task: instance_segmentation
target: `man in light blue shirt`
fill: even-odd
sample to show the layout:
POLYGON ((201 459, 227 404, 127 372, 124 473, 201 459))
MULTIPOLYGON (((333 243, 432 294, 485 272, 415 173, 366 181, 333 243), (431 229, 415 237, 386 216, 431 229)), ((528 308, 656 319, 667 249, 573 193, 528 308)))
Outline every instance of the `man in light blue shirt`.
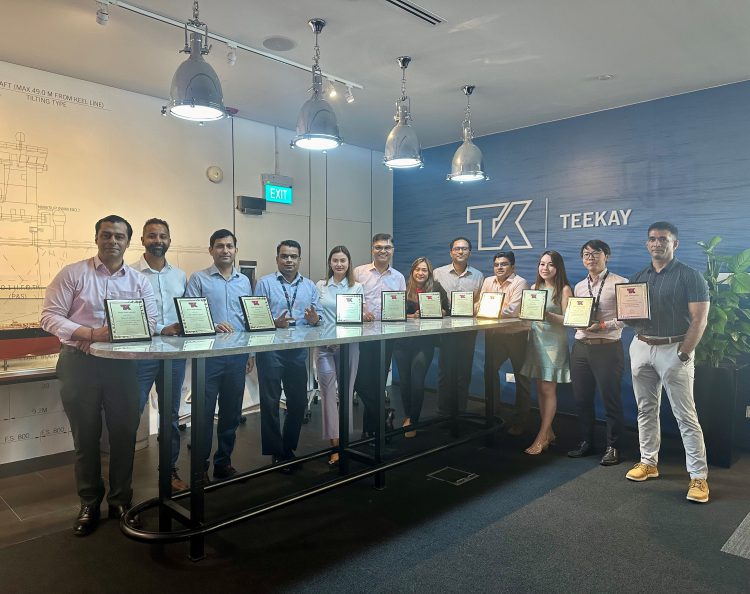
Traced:
MULTIPOLYGON (((173 298, 184 296, 187 278, 184 272, 168 263, 165 256, 171 244, 170 228, 167 222, 153 217, 144 224, 141 240, 145 250, 139 261, 131 266, 146 276, 153 289, 157 306, 156 334, 170 336, 179 334, 180 328, 173 298)), ((172 361, 172 385, 171 404, 172 424, 171 445, 172 451, 171 481, 172 491, 186 490, 189 486, 178 476, 177 463, 180 448, 179 413, 182 385, 184 380, 186 360, 177 359, 172 361)), ((140 405, 140 413, 143 413, 152 386, 156 383, 157 394, 163 395, 164 381, 161 363, 157 360, 139 360, 138 365, 138 381, 141 392, 140 405)))
MULTIPOLYGON (((473 361, 477 331, 448 334, 441 336, 438 373, 438 409, 440 414, 450 414, 466 410, 472 373, 473 361)), ((451 264, 434 269, 434 279, 440 283, 451 299, 452 291, 473 291, 475 304, 479 297, 484 279, 483 273, 468 264, 472 247, 470 240, 464 237, 457 237, 451 241, 450 248, 451 264)))
MULTIPOLYGON (((218 396, 219 414, 217 429, 217 449, 214 455, 214 477, 220 479, 229 478, 238 472, 231 464, 231 456, 235 443, 237 427, 240 423, 248 354, 211 357, 206 360, 205 411, 203 443, 204 450, 201 454, 208 470, 213 434, 213 418, 218 396)), ((214 264, 208 268, 194 273, 189 280, 186 291, 186 297, 205 297, 208 301, 210 311, 218 332, 232 332, 245 330, 244 320, 239 297, 251 295, 250 281, 233 266, 237 251, 236 237, 228 229, 220 229, 212 234, 209 248, 214 264)))
MULTIPOLYGON (((306 364, 307 348, 256 353, 261 414, 262 448, 263 455, 272 455, 274 463, 294 459, 307 403, 307 373, 306 364), (282 386, 286 397, 286 414, 282 431, 280 427, 279 408, 282 386)), ((279 271, 263 276, 257 284, 255 294, 267 297, 277 329, 300 325, 316 325, 321 321, 317 309, 319 297, 317 288, 311 280, 303 277, 298 273, 301 261, 301 245, 293 240, 284 240, 277 247, 276 261, 279 271)), ((290 472, 292 467, 286 467, 285 472, 290 472)))

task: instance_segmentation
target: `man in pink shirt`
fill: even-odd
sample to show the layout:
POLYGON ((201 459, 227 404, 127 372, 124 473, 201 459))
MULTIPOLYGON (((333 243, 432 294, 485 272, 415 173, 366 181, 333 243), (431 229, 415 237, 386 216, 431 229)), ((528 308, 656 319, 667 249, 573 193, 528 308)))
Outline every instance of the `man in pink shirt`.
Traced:
MULTIPOLYGON (((92 342, 109 342, 104 305, 104 299, 144 299, 149 324, 152 334, 155 328, 157 313, 153 290, 147 278, 124 263, 123 256, 132 236, 132 227, 126 220, 114 214, 97 221, 95 240, 98 250, 96 256, 64 267, 47 287, 41 317, 41 328, 58 337, 62 343, 57 368, 62 403, 69 420, 76 454, 75 469, 76 483, 81 505, 74 527, 75 536, 86 536, 96 529, 105 492, 101 470, 100 449, 103 409, 109 433, 110 452, 108 501, 110 518, 119 518, 131 507, 133 458, 139 418, 139 390, 135 361, 96 358, 88 353, 92 342)), ((137 526, 139 522, 136 516, 130 524, 137 526)))
MULTIPOLYGON (((507 430, 508 435, 518 436, 523 433, 531 405, 530 388, 530 379, 520 374, 525 358, 529 327, 527 323, 519 323, 487 333, 486 340, 492 341, 494 353, 493 362, 493 398, 500 393, 497 371, 506 360, 510 359, 515 381, 515 403, 512 420, 507 430)), ((514 251, 498 251, 493 258, 494 276, 485 279, 481 288, 481 293, 490 292, 500 292, 504 294, 501 318, 518 318, 523 291, 529 288, 528 282, 515 273, 515 258, 514 251)))
POLYGON ((623 427, 623 411, 621 399, 621 383, 624 367, 624 355, 621 336, 624 323, 617 320, 615 289, 616 283, 628 283, 627 279, 608 270, 607 262, 611 252, 609 245, 600 240, 595 239, 585 243, 580 250, 582 262, 589 274, 574 287, 574 295, 578 297, 592 297, 594 301, 594 314, 592 324, 587 328, 577 328, 570 361, 572 385, 578 411, 581 441, 576 448, 568 452, 568 456, 575 458, 594 454, 594 431, 595 421, 594 398, 597 386, 604 403, 607 428, 607 446, 600 463, 606 467, 620 463, 619 442, 623 427))

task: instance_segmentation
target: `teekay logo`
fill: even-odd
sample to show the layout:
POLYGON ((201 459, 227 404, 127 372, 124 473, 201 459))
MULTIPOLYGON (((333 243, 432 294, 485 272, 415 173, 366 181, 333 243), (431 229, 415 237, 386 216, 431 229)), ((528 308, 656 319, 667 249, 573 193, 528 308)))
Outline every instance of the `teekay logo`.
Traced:
POLYGON ((477 250, 493 251, 501 249, 506 246, 511 249, 529 249, 533 247, 521 225, 521 221, 533 201, 531 199, 467 207, 467 223, 473 223, 478 225, 477 240, 477 250))

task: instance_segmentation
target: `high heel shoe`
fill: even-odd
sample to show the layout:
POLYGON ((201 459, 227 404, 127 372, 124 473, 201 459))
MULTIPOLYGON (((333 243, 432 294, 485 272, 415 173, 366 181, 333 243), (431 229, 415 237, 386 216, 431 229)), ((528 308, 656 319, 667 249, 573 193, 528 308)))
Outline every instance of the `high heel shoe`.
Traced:
POLYGON ((544 442, 536 441, 523 452, 529 455, 539 455, 543 452, 547 450, 549 446, 549 441, 544 442))
POLYGON ((556 443, 556 435, 552 429, 550 429, 548 435, 548 444, 551 445, 555 445, 556 443))

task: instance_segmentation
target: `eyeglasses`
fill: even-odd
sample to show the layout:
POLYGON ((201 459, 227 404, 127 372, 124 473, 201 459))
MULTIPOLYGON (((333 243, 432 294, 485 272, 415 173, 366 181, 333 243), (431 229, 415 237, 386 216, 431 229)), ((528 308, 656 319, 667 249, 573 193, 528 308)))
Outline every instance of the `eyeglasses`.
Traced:
POLYGON ((294 261, 300 258, 298 254, 280 254, 278 257, 283 260, 290 260, 294 261))
POLYGON ((585 259, 595 259, 599 257, 603 254, 603 251, 599 250, 594 250, 596 251, 584 252, 582 254, 582 258, 585 259))
POLYGON ((469 252, 472 250, 468 247, 455 247, 451 248, 452 253, 453 252, 458 252, 460 253, 465 252, 469 252))
POLYGON ((395 248, 392 246, 373 246, 372 249, 377 252, 389 252, 393 250, 395 248))

